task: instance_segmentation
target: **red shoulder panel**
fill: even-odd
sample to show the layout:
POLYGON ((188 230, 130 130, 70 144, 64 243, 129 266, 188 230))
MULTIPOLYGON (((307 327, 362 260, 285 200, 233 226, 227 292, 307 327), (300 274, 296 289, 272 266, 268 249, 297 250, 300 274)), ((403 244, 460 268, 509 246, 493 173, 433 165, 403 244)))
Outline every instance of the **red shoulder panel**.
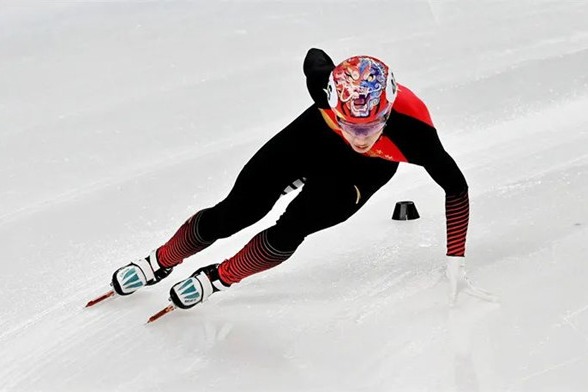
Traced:
POLYGON ((402 114, 412 117, 433 127, 434 126, 428 109, 422 100, 414 94, 411 90, 404 86, 399 84, 398 87, 398 94, 394 102, 393 107, 394 110, 402 114))

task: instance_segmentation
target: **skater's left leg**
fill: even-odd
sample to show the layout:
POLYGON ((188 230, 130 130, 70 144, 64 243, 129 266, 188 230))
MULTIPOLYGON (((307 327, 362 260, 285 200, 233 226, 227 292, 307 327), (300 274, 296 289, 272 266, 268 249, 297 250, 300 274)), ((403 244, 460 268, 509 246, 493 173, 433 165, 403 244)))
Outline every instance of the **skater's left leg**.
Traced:
POLYGON ((219 265, 212 265, 199 269, 189 278, 174 285, 170 291, 170 298, 177 307, 188 309, 205 300, 214 292, 228 287, 253 274, 275 267, 290 257, 308 234, 334 225, 345 220, 358 210, 366 201, 359 198, 355 185, 347 183, 328 183, 309 180, 300 193, 291 203, 275 225, 257 234, 235 255, 219 265))

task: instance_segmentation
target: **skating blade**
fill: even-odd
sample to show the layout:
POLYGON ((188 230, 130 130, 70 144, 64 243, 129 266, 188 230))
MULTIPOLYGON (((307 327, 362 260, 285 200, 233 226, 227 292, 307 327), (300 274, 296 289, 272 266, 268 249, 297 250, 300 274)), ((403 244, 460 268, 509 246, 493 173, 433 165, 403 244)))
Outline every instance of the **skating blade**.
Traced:
POLYGON ((163 316, 169 313, 175 309, 175 307, 172 303, 165 308, 155 314, 148 319, 147 324, 148 324, 157 320, 163 316))
POLYGON ((106 299, 111 297, 115 294, 113 290, 111 290, 106 293, 88 302, 85 307, 90 307, 105 300, 106 299))

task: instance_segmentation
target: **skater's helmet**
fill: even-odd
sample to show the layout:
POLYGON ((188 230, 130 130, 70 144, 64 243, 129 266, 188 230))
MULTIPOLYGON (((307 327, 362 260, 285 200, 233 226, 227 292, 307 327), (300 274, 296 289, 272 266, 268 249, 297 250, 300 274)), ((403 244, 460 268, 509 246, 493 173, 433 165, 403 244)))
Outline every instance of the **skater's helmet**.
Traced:
POLYGON ((329 77, 329 81, 326 92, 329 104, 335 115, 339 126, 343 131, 360 136, 369 136, 382 130, 391 111, 392 106, 397 95, 398 87, 393 75, 388 66, 379 59, 369 56, 355 56, 345 60, 334 68, 329 77))

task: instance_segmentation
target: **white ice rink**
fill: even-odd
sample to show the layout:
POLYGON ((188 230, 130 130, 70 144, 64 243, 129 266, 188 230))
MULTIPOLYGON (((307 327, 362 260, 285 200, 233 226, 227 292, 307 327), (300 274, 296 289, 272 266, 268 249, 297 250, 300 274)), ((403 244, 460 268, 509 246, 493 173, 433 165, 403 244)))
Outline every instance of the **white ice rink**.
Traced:
POLYGON ((442 1, 379 0, 239 1, 0 1, 0 391, 588 391, 588 2, 580 0, 442 1), (256 232, 272 224, 294 195, 285 196, 265 220, 185 261, 164 283, 86 310, 85 302, 107 290, 112 271, 164 243, 190 215, 223 199, 242 166, 259 147, 310 104, 301 64, 309 47, 322 48, 337 62, 353 55, 370 54, 388 62, 400 83, 410 86, 428 105, 445 146, 464 171, 470 185, 471 217, 466 261, 471 279, 500 296, 500 305, 460 296, 456 309, 449 310, 444 272, 445 236, 444 194, 422 168, 407 164, 358 214, 344 224, 309 237, 292 258, 279 267, 250 278, 190 312, 177 311, 146 327, 146 318, 166 305, 169 287, 199 267, 233 256, 256 232), (390 219, 396 200, 415 200, 422 219, 399 223, 390 219))

